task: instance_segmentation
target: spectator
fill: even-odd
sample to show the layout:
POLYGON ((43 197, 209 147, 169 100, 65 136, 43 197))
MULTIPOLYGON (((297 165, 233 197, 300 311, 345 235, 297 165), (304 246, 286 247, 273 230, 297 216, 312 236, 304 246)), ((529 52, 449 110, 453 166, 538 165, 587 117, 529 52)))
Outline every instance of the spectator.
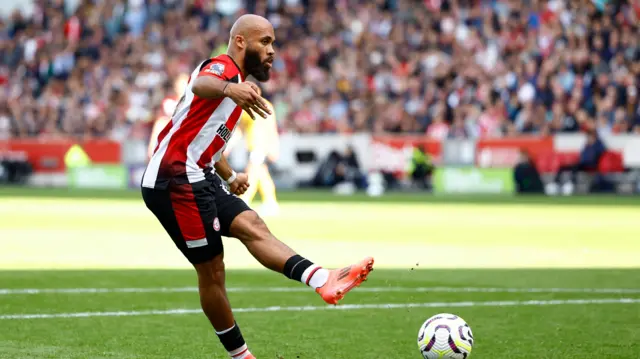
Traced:
POLYGON ((37 0, 31 19, 16 13, 0 23, 0 108, 9 106, 11 136, 89 136, 110 137, 118 124, 121 139, 122 115, 128 127, 150 131, 158 107, 167 96, 168 82, 185 75, 203 59, 225 51, 224 35, 236 17, 246 10, 263 14, 273 22, 279 46, 271 81, 265 85, 264 95, 285 113, 280 124, 284 132, 358 132, 362 131, 426 133, 434 138, 530 135, 580 131, 592 125, 603 133, 639 131, 640 111, 637 90, 640 79, 640 14, 636 1, 594 2, 587 0, 543 1, 507 1, 449 0, 420 2, 405 0, 371 2, 352 0, 284 1, 260 1, 82 0, 66 13, 61 1, 37 0), (96 108, 104 114, 96 123, 96 108))
POLYGON ((522 150, 520 153, 520 159, 514 170, 514 181, 516 189, 516 193, 521 194, 526 194, 543 193, 544 187, 539 173, 534 162, 533 161, 526 150, 522 150))
POLYGON ((434 169, 431 156, 421 148, 415 147, 413 152, 410 165, 408 171, 410 173, 413 185, 420 189, 427 190, 432 190, 432 176, 434 169))
POLYGON ((573 191, 573 186, 576 182, 576 176, 578 172, 586 172, 596 170, 602 156, 605 152, 606 148, 595 130, 588 131, 587 142, 580 154, 578 162, 560 167, 555 177, 555 182, 550 185, 550 193, 556 193, 559 184, 564 173, 570 173, 571 177, 569 182, 565 182, 563 186, 563 192, 570 195, 573 191))
POLYGON ((342 154, 337 151, 332 151, 319 167, 313 179, 308 185, 315 187, 333 187, 341 184, 348 183, 352 187, 360 189, 365 189, 367 185, 366 179, 361 169, 356 153, 352 147, 348 146, 342 154))

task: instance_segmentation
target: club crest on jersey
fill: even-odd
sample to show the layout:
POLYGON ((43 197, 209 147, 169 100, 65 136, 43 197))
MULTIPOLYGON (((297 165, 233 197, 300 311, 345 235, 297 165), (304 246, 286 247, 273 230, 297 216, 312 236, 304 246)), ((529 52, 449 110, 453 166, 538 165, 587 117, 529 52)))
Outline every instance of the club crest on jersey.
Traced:
POLYGON ((230 129, 228 129, 226 125, 222 124, 218 129, 216 132, 225 142, 225 143, 228 142, 231 136, 232 132, 230 129))
POLYGON ((207 69, 205 71, 212 73, 219 76, 223 76, 221 75, 223 74, 225 69, 225 65, 220 63, 214 63, 207 69))
POLYGON ((215 217, 213 223, 213 227, 215 231, 219 231, 220 229, 220 223, 218 217, 215 217))

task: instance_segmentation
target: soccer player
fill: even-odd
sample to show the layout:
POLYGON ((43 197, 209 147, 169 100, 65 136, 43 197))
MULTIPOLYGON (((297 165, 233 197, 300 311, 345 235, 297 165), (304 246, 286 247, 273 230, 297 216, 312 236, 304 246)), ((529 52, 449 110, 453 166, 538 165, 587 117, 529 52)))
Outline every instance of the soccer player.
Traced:
POLYGON ((368 257, 353 265, 336 270, 327 270, 303 257, 275 237, 260 217, 236 196, 245 193, 249 185, 247 174, 233 172, 222 154, 244 109, 254 120, 256 115, 265 117, 272 112, 258 93, 255 84, 244 81, 249 74, 259 81, 267 81, 274 57, 274 29, 267 19, 255 15, 243 15, 232 26, 227 54, 205 60, 194 69, 170 122, 159 134, 157 145, 142 178, 142 195, 146 205, 163 226, 178 248, 193 265, 197 273, 201 306, 229 355, 235 359, 249 359, 256 358, 250 353, 232 313, 225 287, 222 236, 237 237, 263 266, 313 288, 326 303, 335 304, 349 291, 362 283, 373 268, 373 258, 368 257))
MULTIPOLYGON (((237 132, 238 137, 244 138, 249 154, 249 161, 245 170, 251 185, 241 198, 250 206, 253 199, 259 190, 263 201, 261 215, 276 215, 279 211, 279 207, 276 196, 276 188, 266 163, 267 159, 274 161, 277 159, 279 148, 279 135, 273 106, 268 100, 264 100, 272 113, 265 118, 252 119, 247 112, 243 112, 240 123, 240 127, 237 132)), ((262 94, 258 89, 258 95, 262 94)))

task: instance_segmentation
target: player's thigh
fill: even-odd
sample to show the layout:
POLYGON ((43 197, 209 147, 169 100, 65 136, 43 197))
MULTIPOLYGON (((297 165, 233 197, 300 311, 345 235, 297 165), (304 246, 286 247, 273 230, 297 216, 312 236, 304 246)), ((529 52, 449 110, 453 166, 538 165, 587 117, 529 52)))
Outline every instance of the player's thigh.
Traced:
POLYGON ((240 240, 246 244, 252 241, 267 240, 274 237, 273 236, 266 224, 255 211, 251 210, 240 213, 235 217, 230 226, 229 235, 240 240))
POLYGON ((221 254, 223 250, 219 223, 217 219, 217 212, 214 189, 208 183, 200 183, 196 184, 173 185, 170 190, 165 191, 159 190, 149 190, 143 189, 143 197, 147 206, 154 213, 176 245, 191 263, 195 264, 208 261, 221 254))
POLYGON ((231 232, 231 225, 236 219, 236 218, 249 212, 253 212, 243 200, 237 196, 231 193, 225 184, 220 179, 216 174, 213 181, 216 190, 215 197, 216 206, 218 210, 218 215, 221 235, 229 237, 236 237, 231 232))

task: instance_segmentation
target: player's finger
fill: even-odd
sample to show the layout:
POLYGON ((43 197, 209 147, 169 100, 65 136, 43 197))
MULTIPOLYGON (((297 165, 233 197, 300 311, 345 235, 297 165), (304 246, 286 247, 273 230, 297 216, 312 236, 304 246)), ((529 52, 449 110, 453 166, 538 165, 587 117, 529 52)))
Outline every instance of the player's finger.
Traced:
POLYGON ((266 118, 267 116, 258 106, 254 105, 251 107, 254 112, 259 116, 263 118, 266 118))
POLYGON ((251 117, 251 119, 255 120, 255 116, 252 111, 249 105, 244 105, 246 106, 241 106, 246 113, 251 117))
POLYGON ((248 82, 249 86, 257 93, 259 92, 259 88, 256 84, 252 82, 248 82))
POLYGON ((250 90, 248 92, 252 102, 256 100, 259 96, 260 97, 258 93, 252 88, 250 88, 250 90))
POLYGON ((263 98, 259 96, 256 102, 260 109, 269 114, 273 114, 272 113, 266 102, 263 98))

